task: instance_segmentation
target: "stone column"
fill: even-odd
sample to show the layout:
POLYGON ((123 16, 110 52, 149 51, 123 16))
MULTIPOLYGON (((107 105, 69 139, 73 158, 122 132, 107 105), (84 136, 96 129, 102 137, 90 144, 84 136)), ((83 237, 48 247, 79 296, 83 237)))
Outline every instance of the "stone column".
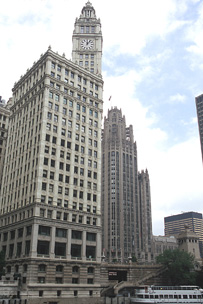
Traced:
POLYGON ((97 262, 101 262, 101 233, 97 233, 96 240, 96 260, 97 262))
MULTIPOLYGON (((21 255, 24 255, 25 253, 25 241, 26 243, 25 236, 25 231, 26 233, 25 229, 25 225, 23 228, 23 232, 22 241, 23 239, 22 244, 21 255)), ((18 233, 18 230, 17 231, 18 233)))
POLYGON ((50 246, 50 258, 54 258, 55 256, 55 239, 56 227, 52 227, 51 229, 51 233, 50 246))
POLYGON ((67 244, 67 259, 70 260, 71 258, 71 244, 72 230, 70 229, 68 229, 67 244))
POLYGON ((39 226, 38 224, 34 224, 33 226, 32 224, 32 230, 31 245, 30 251, 31 257, 36 257, 37 255, 37 248, 38 232, 39 226))
POLYGON ((82 260, 86 260, 86 236, 87 232, 85 231, 83 231, 82 234, 82 260))

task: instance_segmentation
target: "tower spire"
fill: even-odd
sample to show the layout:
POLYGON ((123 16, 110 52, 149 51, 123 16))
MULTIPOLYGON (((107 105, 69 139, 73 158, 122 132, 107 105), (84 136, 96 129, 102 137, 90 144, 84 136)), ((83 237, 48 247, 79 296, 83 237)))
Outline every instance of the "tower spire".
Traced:
POLYGON ((76 19, 72 39, 73 43, 72 52, 72 58, 73 62, 77 63, 82 67, 97 75, 101 75, 102 65, 102 44, 103 40, 101 30, 101 24, 100 19, 97 19, 95 10, 90 1, 87 1, 85 5, 82 9, 80 17, 76 19))

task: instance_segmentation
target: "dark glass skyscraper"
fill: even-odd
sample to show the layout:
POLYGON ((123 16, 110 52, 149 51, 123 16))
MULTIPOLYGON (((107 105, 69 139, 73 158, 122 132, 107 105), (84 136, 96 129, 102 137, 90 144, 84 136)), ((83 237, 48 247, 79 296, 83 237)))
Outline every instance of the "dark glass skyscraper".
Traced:
POLYGON ((200 136, 200 140, 202 155, 202 161, 203 159, 203 94, 195 98, 196 104, 197 115, 198 119, 199 131, 200 136))

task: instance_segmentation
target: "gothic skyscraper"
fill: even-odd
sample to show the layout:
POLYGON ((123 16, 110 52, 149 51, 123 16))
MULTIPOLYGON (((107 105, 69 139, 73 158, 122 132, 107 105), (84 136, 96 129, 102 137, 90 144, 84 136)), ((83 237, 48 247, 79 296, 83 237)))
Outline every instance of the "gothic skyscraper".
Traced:
POLYGON ((137 149, 133 134, 133 126, 126 127, 125 117, 120 110, 116 108, 112 108, 108 113, 104 120, 104 128, 102 138, 102 213, 103 235, 103 248, 104 254, 109 261, 119 260, 123 262, 131 257, 136 257, 138 260, 147 261, 151 259, 151 242, 152 238, 151 223, 151 203, 150 196, 149 177, 147 172, 139 174, 139 183, 138 180, 137 155, 137 149))

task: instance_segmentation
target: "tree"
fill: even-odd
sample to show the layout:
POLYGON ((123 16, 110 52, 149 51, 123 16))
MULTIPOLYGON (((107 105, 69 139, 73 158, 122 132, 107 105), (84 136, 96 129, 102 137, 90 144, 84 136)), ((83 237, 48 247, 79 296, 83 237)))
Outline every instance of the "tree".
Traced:
POLYGON ((168 280, 168 283, 172 285, 180 285, 195 284, 196 282, 196 278, 195 267, 196 263, 193 255, 184 251, 180 251, 179 249, 174 249, 176 250, 166 250, 156 258, 157 262, 158 263, 162 264, 166 269, 165 275, 168 280))
POLYGON ((5 254, 2 250, 0 253, 0 280, 3 274, 4 276, 5 272, 4 270, 5 264, 5 254))

